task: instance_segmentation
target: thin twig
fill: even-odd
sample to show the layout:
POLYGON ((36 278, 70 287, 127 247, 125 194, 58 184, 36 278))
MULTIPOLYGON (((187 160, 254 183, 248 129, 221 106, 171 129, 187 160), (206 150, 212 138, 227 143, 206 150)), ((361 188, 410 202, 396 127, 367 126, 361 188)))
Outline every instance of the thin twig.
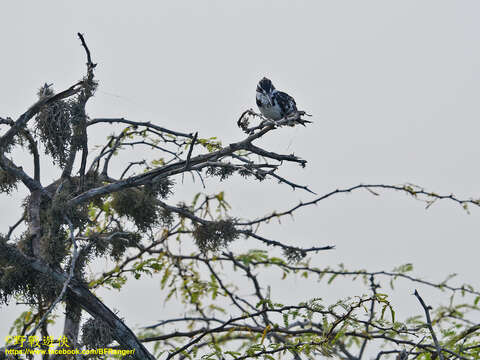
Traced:
MULTIPOLYGON (((369 333, 369 328, 374 318, 375 314, 375 302, 376 301, 372 300, 370 308, 370 314, 368 322, 366 322, 365 327, 365 333, 369 333)), ((370 287, 372 291, 372 297, 376 297, 377 291, 376 291, 379 286, 379 285, 374 282, 375 278, 372 274, 370 277, 370 287)), ((363 356, 367 343, 369 339, 365 338, 361 346, 357 360, 361 360, 362 356, 363 356)))
POLYGON ((123 118, 96 118, 88 121, 87 126, 89 126, 101 123, 113 124, 114 123, 120 123, 129 124, 135 126, 142 126, 154 129, 158 131, 176 136, 179 136, 187 138, 193 138, 193 135, 179 132, 171 130, 155 125, 150 122, 144 122, 134 121, 123 118))
POLYGON ((25 220, 25 216, 23 215, 13 226, 9 227, 9 230, 7 235, 6 238, 7 241, 11 239, 10 238, 14 230, 25 220))
POLYGON ((129 164, 122 173, 120 177, 120 179, 123 179, 125 175, 132 166, 137 165, 146 165, 146 160, 140 160, 142 161, 130 162, 129 164))
POLYGON ((443 354, 439 343, 436 335, 433 328, 431 319, 430 315, 430 311, 431 307, 426 305, 424 301, 421 297, 416 289, 415 288, 414 294, 417 298, 422 306, 425 312, 426 316, 427 324, 436 348, 438 356, 439 356, 440 360, 444 360, 443 354))
POLYGON ((92 69, 96 67, 97 64, 94 64, 91 59, 91 56, 90 51, 85 41, 83 34, 82 35, 79 31, 77 34, 77 35, 81 41, 81 43, 83 47, 85 50, 87 57, 87 66, 92 69))
POLYGON ((185 170, 188 171, 190 167, 190 163, 192 152, 198 136, 198 132, 195 132, 195 133, 191 142, 188 153, 185 166, 185 170))
POLYGON ((375 190, 393 190, 403 192, 419 200, 423 200, 426 198, 430 198, 440 200, 450 200, 464 207, 470 205, 480 207, 480 199, 459 199, 452 194, 448 195, 440 195, 434 192, 427 191, 420 187, 406 184, 402 185, 372 184, 360 184, 347 188, 335 190, 320 196, 308 202, 300 202, 298 205, 294 206, 288 210, 281 212, 275 212, 269 215, 247 222, 239 223, 239 225, 252 225, 267 221, 268 220, 274 218, 278 218, 286 215, 290 215, 294 212, 303 207, 315 205, 324 200, 339 194, 350 193, 362 189, 370 191, 375 190), (421 196, 425 197, 423 199, 419 197, 421 196))

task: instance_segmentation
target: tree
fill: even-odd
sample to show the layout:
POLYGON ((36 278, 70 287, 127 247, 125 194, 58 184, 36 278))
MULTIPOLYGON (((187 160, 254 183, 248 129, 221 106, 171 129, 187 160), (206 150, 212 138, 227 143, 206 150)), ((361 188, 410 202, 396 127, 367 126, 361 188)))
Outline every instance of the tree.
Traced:
POLYGON ((22 314, 12 328, 12 337, 0 353, 0 357, 10 357, 13 350, 46 349, 53 344, 58 350, 103 348, 107 346, 134 350, 130 357, 141 359, 165 358, 170 359, 193 358, 220 359, 279 358, 314 359, 325 356, 357 360, 364 359, 368 343, 383 344, 384 349, 377 349, 377 359, 393 353, 400 358, 479 358, 479 326, 470 314, 478 310, 480 293, 470 286, 453 287, 448 280, 436 283, 411 276, 412 264, 401 265, 392 272, 322 268, 315 265, 315 253, 333 249, 331 245, 306 248, 289 245, 261 234, 261 225, 340 194, 366 190, 375 195, 380 191, 396 191, 426 202, 427 207, 440 200, 454 202, 465 208, 480 205, 480 200, 461 200, 452 195, 440 195, 412 185, 362 184, 321 195, 278 174, 285 162, 306 166, 306 161, 292 154, 279 154, 254 144, 283 125, 308 124, 303 111, 273 123, 250 110, 243 112, 238 124, 246 134, 243 139, 225 146, 215 138, 200 138, 197 133, 183 133, 150 123, 118 118, 90 118, 84 108, 98 86, 94 76, 95 65, 83 35, 77 34, 87 55, 87 72, 84 78, 67 89, 56 94, 48 83, 40 88, 37 101, 16 120, 0 118, 4 131, 0 139, 0 191, 10 194, 21 181, 30 193, 24 202, 24 216, 0 238, 0 293, 3 304, 15 297, 31 304, 31 310, 22 314), (277 180, 281 184, 313 194, 312 200, 254 220, 231 218, 224 192, 206 195, 199 192, 190 203, 170 204, 167 198, 182 185, 174 186, 186 174, 203 181, 205 177, 225 178, 239 175, 247 181, 277 180), (120 289, 128 279, 141 279, 144 275, 160 276, 162 287, 168 291, 165 301, 176 298, 182 302, 188 316, 172 316, 135 333, 93 293, 100 287, 120 289), (258 275, 267 269, 279 272, 286 282, 294 273, 315 281, 333 282, 337 277, 349 277, 364 283, 366 293, 329 304, 317 298, 294 304, 284 304, 273 297, 258 275), (379 291, 379 280, 386 277, 393 288, 396 279, 404 279, 415 285, 436 288, 452 294, 448 305, 432 310, 415 289, 422 315, 399 321, 387 294, 379 291), (110 174, 110 162, 126 147, 146 147, 162 156, 150 163, 143 160, 127 163, 117 179, 110 174), (120 131, 110 137, 89 163, 89 133, 96 125, 106 123, 120 126, 120 131), (59 303, 65 304, 63 343, 47 343, 52 312, 59 303), (46 186, 40 182, 40 155, 48 156, 62 171, 59 179, 46 186), (111 270, 95 278, 88 277, 87 265, 99 257, 109 257, 114 263, 111 270), (33 175, 24 171, 10 154, 17 148, 27 149, 33 158, 33 175), (243 238, 253 239, 259 245, 246 251, 232 252, 231 245, 243 238), (171 243, 191 243, 193 238, 194 251, 173 252, 171 243), (230 280, 233 273, 240 273, 246 280, 236 286, 230 280), (42 336, 42 343, 28 343, 36 335, 42 336), (25 232, 13 235, 23 222, 26 226, 25 232), (145 348, 145 343, 154 343, 153 353, 145 348), (257 117, 261 120, 258 126, 248 127, 257 117), (90 314, 88 320, 81 322, 82 312, 90 314))

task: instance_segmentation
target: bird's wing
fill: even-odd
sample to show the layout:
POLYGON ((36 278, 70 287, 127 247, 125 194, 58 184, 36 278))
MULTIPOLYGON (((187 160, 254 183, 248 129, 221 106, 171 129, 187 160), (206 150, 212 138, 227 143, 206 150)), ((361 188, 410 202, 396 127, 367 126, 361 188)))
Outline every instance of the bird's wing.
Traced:
POLYGON ((277 102, 281 109, 284 114, 287 114, 293 111, 297 111, 296 103, 293 97, 284 92, 280 92, 275 93, 277 102))
MULTIPOLYGON (((298 112, 296 105, 296 103, 293 97, 284 92, 278 92, 274 95, 276 95, 276 100, 281 109, 283 114, 288 115, 289 115, 294 112, 298 112)), ((306 123, 311 123, 311 121, 306 120, 302 119, 299 117, 294 121, 296 122, 304 126, 305 126, 306 123)), ((292 126, 294 125, 289 125, 292 126)))

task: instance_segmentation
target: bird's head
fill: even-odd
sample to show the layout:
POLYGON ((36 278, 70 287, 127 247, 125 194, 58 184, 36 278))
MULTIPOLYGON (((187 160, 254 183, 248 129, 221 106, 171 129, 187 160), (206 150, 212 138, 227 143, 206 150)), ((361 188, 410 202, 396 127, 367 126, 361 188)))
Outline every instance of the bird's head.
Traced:
POLYGON ((256 93, 257 103, 258 101, 261 103, 268 104, 272 107, 272 95, 275 90, 275 89, 272 83, 268 78, 264 77, 259 82, 257 86, 256 93))
POLYGON ((257 92, 267 96, 272 94, 275 89, 270 79, 263 77, 259 82, 257 86, 257 92))

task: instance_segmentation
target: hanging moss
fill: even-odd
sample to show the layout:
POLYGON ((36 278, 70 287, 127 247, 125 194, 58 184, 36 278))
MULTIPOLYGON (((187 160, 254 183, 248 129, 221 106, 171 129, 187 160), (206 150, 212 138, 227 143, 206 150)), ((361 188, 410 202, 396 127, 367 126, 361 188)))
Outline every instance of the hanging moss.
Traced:
POLYGON ((219 167, 211 166, 207 168, 207 175, 218 177, 220 178, 220 182, 226 179, 235 173, 235 167, 231 166, 223 166, 219 167))
POLYGON ((51 278, 32 270, 27 261, 18 255, 17 250, 12 246, 7 244, 5 238, 0 237, 0 303, 7 304, 11 297, 18 297, 28 302, 39 302, 40 300, 44 302, 52 301, 57 297, 61 290, 61 285, 51 278))
POLYGON ((119 233, 111 238, 108 242, 109 248, 109 254, 115 261, 119 261, 125 252, 127 248, 135 246, 140 242, 141 238, 140 234, 134 233, 127 233, 123 232, 120 234, 120 230, 116 230, 118 231, 113 231, 113 234, 119 233))
POLYGON ((112 330, 103 320, 95 318, 90 318, 83 324, 82 329, 82 343, 88 348, 92 349, 105 347, 111 343, 114 339, 112 330))
POLYGON ((127 249, 128 248, 138 245, 141 240, 141 235, 133 232, 129 232, 119 229, 113 229, 108 232, 96 233, 91 233, 88 239, 89 246, 82 248, 79 253, 76 264, 76 269, 78 272, 78 278, 84 278, 84 269, 85 265, 95 258, 106 256, 110 257, 115 261, 119 261, 127 249))
MULTIPOLYGON (((35 118, 35 130, 40 140, 44 144, 47 154, 51 155, 55 163, 57 163, 61 166, 65 165, 68 158, 68 151, 70 144, 72 135, 71 118, 71 101, 63 100, 59 100, 48 104, 42 107, 35 118)), ((51 87, 44 85, 39 90, 38 95, 40 99, 49 96, 54 95, 54 91, 51 87)))
POLYGON ((202 253, 213 252, 217 252, 222 249, 227 247, 231 242, 238 238, 239 235, 235 228, 233 219, 226 219, 228 220, 223 220, 197 225, 193 233, 194 238, 197 245, 202 252, 202 253))
POLYGON ((42 258, 53 266, 59 266, 69 253, 68 248, 70 242, 65 215, 69 218, 75 228, 82 228, 89 223, 88 209, 86 204, 72 208, 67 205, 69 200, 75 195, 72 191, 76 184, 71 183, 65 183, 61 191, 54 196, 53 200, 44 199, 42 202, 40 215, 43 231, 40 241, 42 252, 42 258))
POLYGON ((256 170, 251 166, 250 165, 246 165, 246 166, 238 171, 238 172, 242 177, 247 178, 253 176, 258 180, 261 181, 265 180, 266 176, 266 174, 260 171, 256 170))
POLYGON ((17 241, 17 247, 21 252, 27 256, 34 257, 32 245, 32 240, 30 234, 26 231, 22 233, 17 241))
POLYGON ((152 194, 149 189, 146 192, 144 188, 129 188, 113 194, 112 207, 120 216, 125 216, 132 220, 140 231, 145 231, 159 223, 159 219, 158 215, 160 211, 160 203, 152 194))
POLYGON ((307 254, 304 250, 300 249, 296 249, 290 248, 288 249, 284 249, 283 253, 284 255, 290 263, 297 263, 305 258, 307 254))
POLYGON ((9 194, 10 193, 14 190, 16 190, 17 186, 18 179, 14 176, 0 168, 0 192, 9 194))
POLYGON ((173 223, 175 218, 173 213, 169 210, 165 209, 162 208, 159 213, 158 215, 160 224, 164 227, 167 228, 171 227, 173 223))
POLYGON ((171 180, 167 178, 164 178, 149 184, 148 184, 144 186, 144 190, 146 194, 152 196, 157 197, 157 196, 163 199, 169 198, 167 197, 172 194, 172 188, 174 184, 175 183, 171 180))

